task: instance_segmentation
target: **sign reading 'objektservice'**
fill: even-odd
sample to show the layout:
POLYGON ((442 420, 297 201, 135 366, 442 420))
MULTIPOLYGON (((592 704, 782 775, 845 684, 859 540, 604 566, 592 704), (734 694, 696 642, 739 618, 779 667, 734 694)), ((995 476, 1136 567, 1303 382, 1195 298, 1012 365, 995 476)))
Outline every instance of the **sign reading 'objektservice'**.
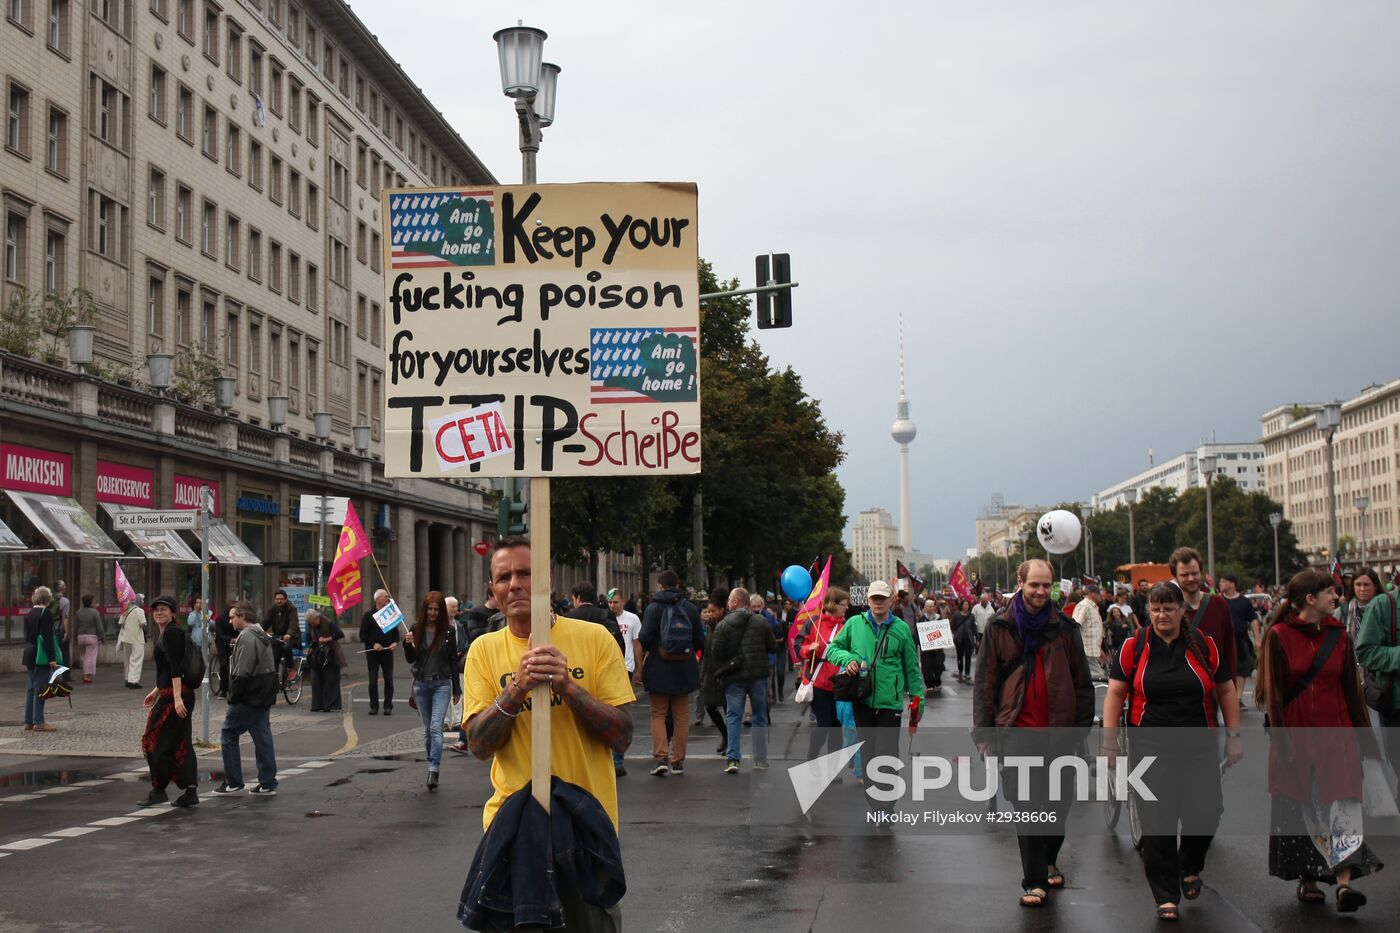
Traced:
POLYGON ((696 473, 701 469, 696 187, 686 182, 488 187, 473 189, 390 189, 384 193, 386 292, 386 476, 569 476, 696 473))

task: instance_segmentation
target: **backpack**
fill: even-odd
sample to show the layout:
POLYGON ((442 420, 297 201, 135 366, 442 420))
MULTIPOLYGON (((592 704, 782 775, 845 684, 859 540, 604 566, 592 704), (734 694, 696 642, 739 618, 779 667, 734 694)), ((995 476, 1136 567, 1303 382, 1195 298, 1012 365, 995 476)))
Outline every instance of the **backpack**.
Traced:
POLYGON ((189 631, 183 629, 181 633, 184 640, 184 662, 181 677, 182 685, 188 685, 192 688, 202 683, 206 673, 204 653, 195 644, 189 631))
POLYGON ((682 660, 694 656, 694 624, 682 608, 680 600, 664 604, 660 628, 659 651, 664 660, 682 660))

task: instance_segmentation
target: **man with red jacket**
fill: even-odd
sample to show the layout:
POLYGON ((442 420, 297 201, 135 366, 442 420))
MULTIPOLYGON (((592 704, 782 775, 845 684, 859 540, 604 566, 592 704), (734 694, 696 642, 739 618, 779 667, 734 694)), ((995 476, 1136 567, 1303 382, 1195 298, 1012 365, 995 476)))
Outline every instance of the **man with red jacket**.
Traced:
POLYGON ((1221 666, 1228 670, 1232 679, 1237 675, 1237 644, 1233 622, 1228 603, 1223 596, 1204 592, 1200 556, 1198 551, 1189 547, 1178 547, 1169 557, 1168 565, 1185 598, 1185 621, 1190 627, 1210 636, 1219 648, 1221 666))

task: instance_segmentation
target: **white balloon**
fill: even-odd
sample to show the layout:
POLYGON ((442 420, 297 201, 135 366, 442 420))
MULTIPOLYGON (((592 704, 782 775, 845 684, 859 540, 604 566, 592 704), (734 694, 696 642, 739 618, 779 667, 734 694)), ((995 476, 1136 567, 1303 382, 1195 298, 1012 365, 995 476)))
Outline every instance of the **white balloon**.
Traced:
POLYGON ((1076 549, 1081 541, 1082 529, 1079 517, 1066 510, 1052 510, 1041 517, 1037 523, 1037 537, 1048 554, 1060 555, 1070 553, 1076 549))

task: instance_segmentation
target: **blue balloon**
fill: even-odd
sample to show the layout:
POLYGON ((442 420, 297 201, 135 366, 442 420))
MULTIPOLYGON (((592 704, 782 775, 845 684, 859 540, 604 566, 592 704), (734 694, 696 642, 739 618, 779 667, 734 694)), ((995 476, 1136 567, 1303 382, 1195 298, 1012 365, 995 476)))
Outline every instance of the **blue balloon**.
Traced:
POLYGON ((791 565, 784 570, 781 576, 781 587, 787 597, 795 602, 800 602, 806 599, 811 593, 813 586, 813 580, 808 570, 798 565, 791 565))

